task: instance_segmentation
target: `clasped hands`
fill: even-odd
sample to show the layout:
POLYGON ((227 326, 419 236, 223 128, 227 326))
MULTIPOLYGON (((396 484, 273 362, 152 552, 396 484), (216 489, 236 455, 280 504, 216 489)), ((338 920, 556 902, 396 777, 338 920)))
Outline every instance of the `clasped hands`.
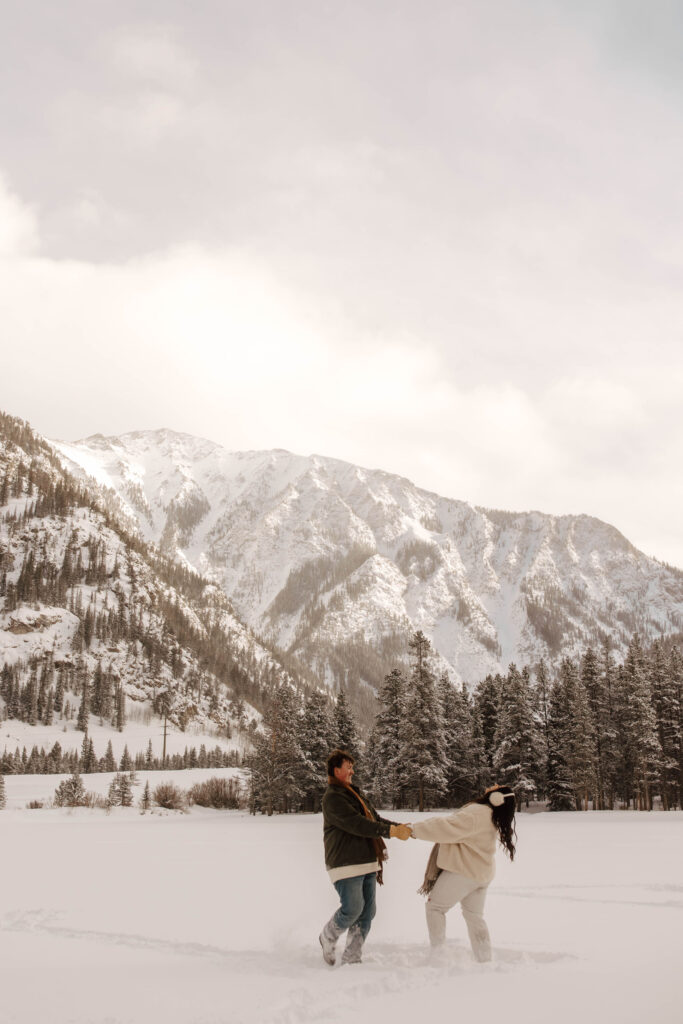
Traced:
POLYGON ((403 823, 390 826, 390 838, 397 838, 401 840, 407 840, 413 836, 411 824, 403 823))

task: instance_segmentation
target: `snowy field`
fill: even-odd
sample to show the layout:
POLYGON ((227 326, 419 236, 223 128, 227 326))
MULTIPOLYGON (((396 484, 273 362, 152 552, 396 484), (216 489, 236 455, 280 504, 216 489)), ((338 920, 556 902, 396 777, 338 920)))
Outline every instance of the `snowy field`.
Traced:
MULTIPOLYGON (((160 757, 163 749, 163 725, 159 718, 151 715, 148 702, 140 702, 136 705, 127 702, 132 720, 127 721, 124 732, 119 732, 108 725, 100 725, 96 717, 91 715, 88 733, 92 740, 97 758, 104 757, 107 745, 111 741, 114 755, 119 762, 125 746, 133 758, 138 753, 145 753, 151 739, 154 756, 160 757)), ((5 720, 0 725, 0 755, 5 749, 11 753, 25 746, 29 754, 34 745, 49 752, 55 742, 59 742, 63 751, 81 753, 84 733, 77 729, 75 721, 55 723, 51 726, 33 726, 17 720, 5 720)), ((184 732, 169 726, 167 733, 166 751, 168 755, 181 754, 187 748, 195 747, 198 751, 202 743, 211 751, 218 745, 222 750, 238 749, 243 750, 245 745, 240 738, 228 739, 199 728, 190 727, 184 732)), ((71 694, 66 694, 70 700, 74 700, 71 694)))
MULTIPOLYGON (((316 935, 337 904, 322 865, 321 816, 252 817, 242 812, 141 813, 136 809, 27 811, 11 807, 0 813, 3 884, 0 908, 0 1021, 4 1024, 334 1024, 358 1021, 399 1024, 424 1020, 516 1024, 589 1024, 593 1022, 673 1024, 681 1021, 680 969, 683 934, 683 813, 541 814, 519 816, 519 858, 512 866, 499 853, 497 877, 489 892, 487 915, 495 951, 494 963, 480 966, 472 961, 460 912, 450 912, 447 962, 429 963, 422 899, 415 894, 430 845, 392 840, 378 912, 362 965, 330 968, 322 963, 316 935)), ((7 779, 9 797, 16 779, 7 779)))

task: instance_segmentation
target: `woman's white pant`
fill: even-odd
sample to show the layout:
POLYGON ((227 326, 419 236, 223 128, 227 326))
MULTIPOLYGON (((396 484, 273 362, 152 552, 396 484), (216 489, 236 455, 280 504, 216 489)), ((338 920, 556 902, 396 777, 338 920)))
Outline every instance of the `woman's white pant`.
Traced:
POLYGON ((483 962, 491 960, 491 949, 489 932, 483 916, 483 912, 488 884, 482 884, 457 873, 442 870, 436 881, 426 904, 426 917, 431 946, 436 947, 442 945, 445 941, 446 924, 445 915, 456 903, 460 903, 463 916, 465 920, 474 956, 477 961, 483 962))

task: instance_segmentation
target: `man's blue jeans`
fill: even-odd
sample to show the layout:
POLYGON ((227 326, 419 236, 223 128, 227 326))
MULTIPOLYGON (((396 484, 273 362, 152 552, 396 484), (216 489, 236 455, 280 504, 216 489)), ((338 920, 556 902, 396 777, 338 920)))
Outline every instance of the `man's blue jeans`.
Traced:
POLYGON ((333 883, 341 901, 341 905, 333 917, 334 924, 339 933, 354 926, 358 928, 364 941, 370 930, 371 924, 376 912, 376 872, 337 881, 333 883))

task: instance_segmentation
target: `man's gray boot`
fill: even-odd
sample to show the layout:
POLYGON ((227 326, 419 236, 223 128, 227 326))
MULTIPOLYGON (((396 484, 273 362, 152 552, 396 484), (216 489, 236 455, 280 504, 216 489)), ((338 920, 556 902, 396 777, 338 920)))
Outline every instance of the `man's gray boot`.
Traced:
POLYGON ((321 944, 323 958, 328 965, 334 966, 336 958, 335 953, 335 949, 337 941, 342 931, 336 925, 333 917, 325 926, 319 936, 320 946, 321 944))
POLYGON ((348 932, 346 945, 342 957, 342 963, 347 964, 355 964, 363 962, 361 957, 364 940, 361 930, 359 926, 352 926, 348 932))

